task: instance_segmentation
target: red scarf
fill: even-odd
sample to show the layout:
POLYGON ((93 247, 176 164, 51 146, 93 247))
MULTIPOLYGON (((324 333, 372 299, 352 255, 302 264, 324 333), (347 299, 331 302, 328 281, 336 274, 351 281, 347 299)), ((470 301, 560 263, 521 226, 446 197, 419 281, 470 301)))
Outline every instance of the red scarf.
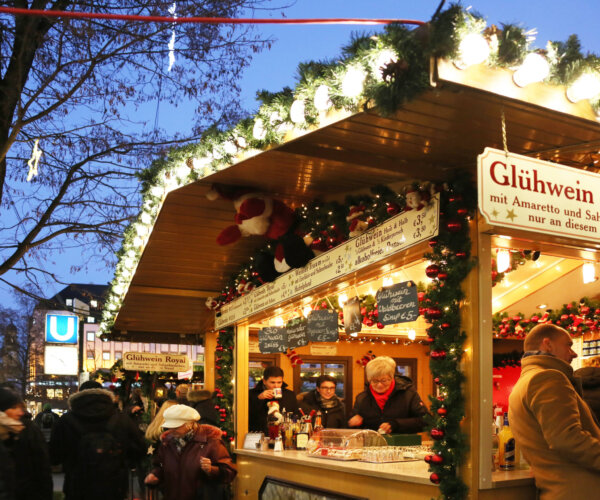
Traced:
POLYGON ((395 386, 395 380, 392 380, 390 386, 386 392, 382 393, 377 393, 370 384, 369 386, 371 393, 375 399, 376 402, 382 411, 383 411, 386 402, 393 391, 395 386))

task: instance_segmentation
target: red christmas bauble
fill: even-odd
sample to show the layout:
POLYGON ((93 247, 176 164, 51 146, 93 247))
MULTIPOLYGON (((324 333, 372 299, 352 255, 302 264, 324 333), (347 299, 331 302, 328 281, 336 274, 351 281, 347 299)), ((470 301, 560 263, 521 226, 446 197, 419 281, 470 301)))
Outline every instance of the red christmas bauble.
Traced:
POLYGON ((361 315, 364 316, 367 314, 367 310, 366 307, 362 307, 360 313, 361 311, 361 315))
POLYGON ((442 456, 438 454, 434 454, 431 459, 431 463, 435 465, 441 465, 444 461, 443 457, 442 456))
POLYGON ((396 203, 389 203, 386 209, 386 211, 390 216, 394 215, 398 213, 400 208, 396 203))
POLYGON ((438 408, 437 412, 438 414, 439 415, 443 417, 447 415, 447 409, 445 408, 438 408))
POLYGON ((429 454, 431 455, 427 455, 424 457, 424 461, 429 464, 430 463, 431 463, 433 455, 429 454))
POLYGON ((455 256, 460 259, 468 258, 467 257, 467 253, 464 251, 459 251, 455 253, 455 256))
POLYGON ((431 353, 431 357, 434 359, 443 360, 446 358, 447 354, 445 350, 436 350, 431 353), (434 355, 435 352, 435 357, 434 355))
POLYGON ((468 214, 468 209, 462 207, 458 209, 457 212, 458 215, 464 216, 468 214))
POLYGON ((431 344, 433 343, 435 339, 432 337, 428 337, 424 340, 428 343, 431 344))
POLYGON ((445 330, 446 329, 450 328, 451 325, 449 323, 445 322, 441 324, 441 328, 445 330))
POLYGON ((372 319, 368 318, 367 318, 365 322, 366 326, 373 326, 374 322, 372 319))
POLYGON ((446 280, 448 277, 448 273, 446 272, 440 272, 437 277, 440 280, 446 280))
POLYGON ((435 278, 439 275, 440 270, 439 266, 435 264, 431 264, 426 268, 425 272, 428 278, 435 278))
POLYGON ((586 315, 590 313, 590 307, 586 306, 583 306, 581 309, 581 314, 586 315))
POLYGON ((431 307, 427 309, 427 315, 432 319, 439 319, 442 315, 442 310, 436 307, 431 307))
POLYGON ((418 295, 418 301, 421 302, 425 299, 425 292, 418 292, 417 297, 418 295))
POLYGON ((438 385, 441 385, 441 381, 439 377, 435 377, 434 379, 434 383, 438 385))
POLYGON ((327 307, 327 303, 328 302, 324 301, 321 303, 321 307, 324 309, 328 308, 327 307))
POLYGON ((533 323, 537 323, 539 321, 539 317, 536 315, 534 316, 532 316, 530 321, 533 323))
POLYGON ((443 438, 445 436, 445 432, 442 429, 434 428, 430 431, 431 438, 435 440, 439 440, 443 438))
POLYGON ((462 228, 462 223, 459 221, 455 220, 451 220, 446 223, 446 227, 448 231, 454 233, 459 232, 462 228))
POLYGON ((438 243, 438 240, 436 239, 430 239, 428 243, 431 248, 435 247, 438 243))
POLYGON ((382 329, 385 328, 385 324, 384 326, 381 322, 377 322, 377 325, 376 325, 378 329, 382 329))

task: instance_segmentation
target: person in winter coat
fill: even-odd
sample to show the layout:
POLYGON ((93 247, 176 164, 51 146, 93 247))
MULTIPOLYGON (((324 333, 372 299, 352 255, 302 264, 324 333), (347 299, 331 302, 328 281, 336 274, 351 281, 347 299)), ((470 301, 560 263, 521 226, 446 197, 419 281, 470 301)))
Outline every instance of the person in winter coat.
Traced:
POLYGON ((37 414, 33 421, 38 427, 41 431, 47 443, 50 441, 51 432, 52 428, 57 421, 60 417, 58 414, 52 411, 52 407, 50 403, 45 403, 43 406, 43 411, 37 414))
POLYGON ((94 381, 89 381, 82 384, 79 391, 71 396, 68 403, 70 410, 61 417, 53 428, 50 443, 50 453, 53 464, 63 464, 65 473, 63 489, 66 500, 122 500, 128 492, 128 469, 145 455, 147 448, 142 435, 131 418, 117 410, 114 404, 113 394, 94 381))
POLYGON ((395 433, 417 433, 423 430, 425 424, 423 417, 427 414, 427 410, 409 377, 395 376, 396 370, 396 363, 391 357, 383 356, 373 359, 366 366, 366 374, 369 385, 367 389, 356 397, 351 417, 348 422, 348 426, 376 430, 382 434, 395 433))
POLYGON ((295 395, 291 390, 287 389, 287 385, 283 381, 283 370, 276 366, 268 366, 263 373, 263 378, 254 388, 249 391, 249 426, 248 428, 250 432, 263 432, 268 435, 268 426, 267 422, 268 408, 268 402, 272 400, 277 400, 281 411, 298 413, 298 403, 295 395))
POLYGON ((220 422, 220 414, 215 408, 215 403, 212 398, 212 393, 208 390, 190 390, 187 395, 187 397, 190 406, 194 408, 201 416, 199 423, 202 424, 212 425, 218 427, 220 422))
MULTIPOLYGON (((321 421, 324 428, 342 428, 346 427, 346 420, 345 411, 343 403, 335 394, 336 384, 336 379, 328 375, 321 375, 317 380, 315 389, 304 394, 302 398, 299 402, 299 406, 305 414, 309 414, 313 409, 316 412, 320 411, 322 416, 321 421)), ((314 424, 315 418, 312 419, 314 424)))
POLYGON ((596 366, 588 366, 579 369, 574 372, 575 376, 581 379, 583 391, 583 398, 595 415, 597 424, 600 423, 600 367, 596 366))
POLYGON ((154 458, 154 467, 145 479, 145 484, 162 486, 165 500, 217 500, 225 497, 225 485, 231 483, 237 474, 237 470, 221 440, 222 431, 214 426, 199 424, 200 416, 197 411, 186 405, 178 405, 170 406, 164 413, 163 428, 167 429, 161 439, 161 444, 154 458))
POLYGON ((5 498, 13 500, 52 500, 53 488, 49 457, 45 441, 40 429, 29 420, 24 418, 25 413, 22 400, 18 394, 11 389, 2 387, 0 393, 0 499, 4 488, 5 498))
POLYGON ((509 423, 517 444, 521 447, 522 454, 531 467, 537 487, 540 491, 540 500, 570 500, 591 498, 600 488, 600 429, 596 424, 591 410, 578 393, 578 387, 570 363, 577 355, 572 349, 573 340, 567 331, 555 325, 543 324, 533 328, 525 338, 521 374, 509 397, 509 423))

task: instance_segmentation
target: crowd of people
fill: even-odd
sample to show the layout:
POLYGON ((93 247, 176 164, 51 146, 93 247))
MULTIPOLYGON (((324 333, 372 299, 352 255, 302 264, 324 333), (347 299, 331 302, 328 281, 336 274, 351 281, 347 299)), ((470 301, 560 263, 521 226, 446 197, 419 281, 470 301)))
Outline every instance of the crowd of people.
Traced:
POLYGON ((146 406, 138 390, 132 391, 129 401, 123 405, 113 391, 105 389, 97 381, 86 381, 69 399, 69 410, 59 417, 48 404, 33 420, 18 393, 7 387, 0 387, 0 500, 51 500, 53 496, 52 466, 61 466, 64 472, 63 491, 65 500, 123 500, 131 490, 130 477, 133 468, 140 479, 139 492, 146 487, 161 492, 160 497, 166 500, 195 500, 228 498, 227 487, 236 475, 236 470, 222 438, 222 432, 217 426, 219 420, 210 391, 189 391, 188 384, 179 384, 175 399, 164 401, 143 434, 141 420, 146 406))
POLYGON ((263 377, 249 392, 249 430, 268 433, 269 402, 276 401, 281 411, 294 413, 313 414, 313 425, 317 412, 321 417, 321 425, 325 428, 355 428, 375 430, 383 434, 398 433, 414 433, 421 432, 425 426, 423 418, 427 413, 427 409, 415 388, 411 379, 396 373, 396 363, 391 357, 381 356, 371 360, 366 366, 367 387, 356 398, 350 415, 346 416, 344 403, 336 394, 336 379, 328 375, 318 376, 314 389, 297 395, 291 391, 283 380, 285 372, 278 366, 269 366, 264 370, 263 377))

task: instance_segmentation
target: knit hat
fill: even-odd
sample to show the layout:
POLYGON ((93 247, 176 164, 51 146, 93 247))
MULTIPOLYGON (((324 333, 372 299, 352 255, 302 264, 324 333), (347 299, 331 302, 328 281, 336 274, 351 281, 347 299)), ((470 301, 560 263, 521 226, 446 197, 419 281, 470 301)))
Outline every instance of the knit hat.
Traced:
POLYGON ((185 405, 178 404, 170 407, 163 414, 164 419, 163 428, 176 428, 188 422, 197 421, 200 419, 200 414, 195 409, 185 405))
POLYGON ((10 408, 13 408, 24 403, 18 393, 9 388, 5 387, 0 387, 0 411, 4 411, 10 408))
POLYGON ((79 391, 82 391, 90 389, 95 389, 102 388, 102 385, 98 382, 94 380, 89 380, 82 383, 79 388, 79 391))

